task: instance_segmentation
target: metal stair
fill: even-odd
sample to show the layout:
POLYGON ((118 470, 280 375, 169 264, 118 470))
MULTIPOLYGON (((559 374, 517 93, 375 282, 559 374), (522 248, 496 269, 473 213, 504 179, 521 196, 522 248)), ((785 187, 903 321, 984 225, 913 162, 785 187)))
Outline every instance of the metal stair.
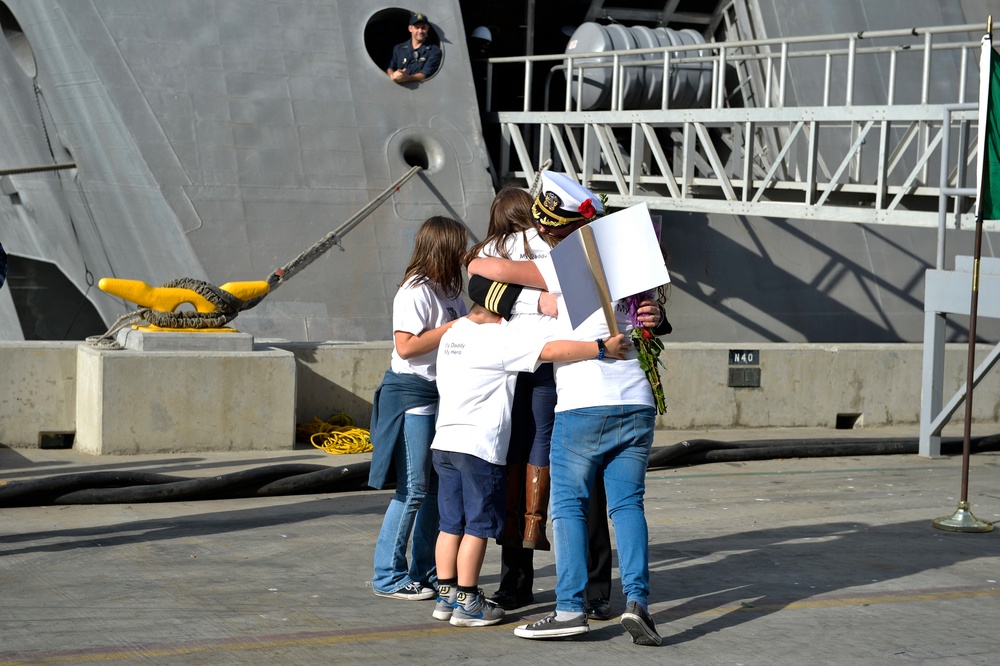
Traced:
MULTIPOLYGON (((513 67, 523 72, 525 91, 544 78, 545 96, 541 102, 526 94, 524 109, 491 113, 501 132, 500 180, 530 183, 540 165, 547 162, 608 197, 614 207, 646 202, 653 209, 934 227, 942 223, 939 210, 950 210, 953 229, 973 226, 967 193, 975 160, 976 98, 981 25, 963 25, 762 39, 749 2, 737 0, 719 8, 707 24, 727 40, 705 43, 698 52, 678 46, 566 56, 562 54, 490 59, 490 69, 513 67), (675 66, 698 65, 711 69, 711 95, 707 108, 669 108, 665 94, 658 109, 623 108, 621 90, 627 67, 663 67, 665 78, 675 66), (577 81, 592 67, 610 68, 613 91, 609 110, 582 110, 572 87, 564 85, 569 70, 577 81)), ((599 18, 604 3, 594 2, 590 13, 599 18)))

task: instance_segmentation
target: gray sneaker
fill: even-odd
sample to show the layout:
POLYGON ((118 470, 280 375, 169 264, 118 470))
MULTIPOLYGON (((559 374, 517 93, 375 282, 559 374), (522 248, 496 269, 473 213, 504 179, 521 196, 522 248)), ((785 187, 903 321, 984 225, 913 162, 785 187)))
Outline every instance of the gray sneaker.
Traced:
POLYGON ((500 608, 485 598, 481 589, 474 593, 458 592, 449 624, 456 626, 477 627, 493 625, 502 621, 504 617, 504 610, 500 608))
POLYGON ((373 588, 374 595, 382 597, 410 600, 427 600, 436 597, 436 591, 430 587, 426 587, 417 582, 413 582, 394 592, 383 592, 373 588))
POLYGON ((436 620, 447 621, 451 619, 456 603, 456 599, 457 591, 450 586, 438 586, 438 593, 435 608, 432 615, 436 620))
POLYGON ((584 614, 571 620, 561 621, 556 620, 556 612, 552 612, 537 622, 518 626, 514 631, 515 635, 524 638, 532 639, 561 638, 589 632, 588 617, 584 614))
POLYGON ((657 632, 653 621, 645 610, 635 601, 629 601, 624 612, 621 617, 621 624, 631 636, 634 644, 652 646, 660 646, 661 638, 657 632))

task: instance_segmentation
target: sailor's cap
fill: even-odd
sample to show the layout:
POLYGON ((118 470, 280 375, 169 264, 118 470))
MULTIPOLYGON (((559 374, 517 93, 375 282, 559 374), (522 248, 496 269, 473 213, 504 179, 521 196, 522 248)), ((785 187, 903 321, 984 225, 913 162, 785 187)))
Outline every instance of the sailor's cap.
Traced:
POLYGON ((597 196, 565 174, 545 170, 541 176, 541 189, 531 209, 533 216, 538 223, 547 227, 558 228, 581 221, 589 221, 604 213, 603 204, 597 196))

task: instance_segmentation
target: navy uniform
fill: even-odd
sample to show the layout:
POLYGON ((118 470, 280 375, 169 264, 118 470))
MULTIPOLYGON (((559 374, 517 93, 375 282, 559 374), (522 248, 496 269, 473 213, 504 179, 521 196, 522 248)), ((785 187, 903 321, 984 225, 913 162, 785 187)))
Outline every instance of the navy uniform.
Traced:
MULTIPOLYGON (((411 39, 399 44, 394 47, 387 71, 391 74, 396 71, 401 71, 407 77, 422 75, 424 80, 434 75, 441 63, 442 53, 438 45, 427 42, 425 32, 429 31, 429 21, 425 15, 418 13, 413 13, 409 22, 409 27, 411 34, 411 39)), ((405 80, 396 82, 409 82, 405 80)))
POLYGON ((428 79, 436 72, 441 60, 441 50, 437 45, 425 43, 416 50, 412 48, 411 42, 408 40, 395 47, 388 68, 395 70, 403 69, 408 76, 423 73, 428 79))

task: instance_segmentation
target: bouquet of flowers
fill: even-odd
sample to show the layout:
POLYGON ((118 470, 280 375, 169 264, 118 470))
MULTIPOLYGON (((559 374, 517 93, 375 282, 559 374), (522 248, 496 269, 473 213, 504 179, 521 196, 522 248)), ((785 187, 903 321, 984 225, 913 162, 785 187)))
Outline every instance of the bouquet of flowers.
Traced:
POLYGON ((659 357, 660 353, 664 348, 662 342, 647 328, 639 320, 638 311, 643 301, 654 299, 654 291, 647 291, 625 298, 629 308, 629 314, 633 327, 630 335, 631 341, 638 353, 638 359, 652 390, 658 414, 665 414, 666 410, 665 398, 659 370, 659 367, 665 367, 659 357))

